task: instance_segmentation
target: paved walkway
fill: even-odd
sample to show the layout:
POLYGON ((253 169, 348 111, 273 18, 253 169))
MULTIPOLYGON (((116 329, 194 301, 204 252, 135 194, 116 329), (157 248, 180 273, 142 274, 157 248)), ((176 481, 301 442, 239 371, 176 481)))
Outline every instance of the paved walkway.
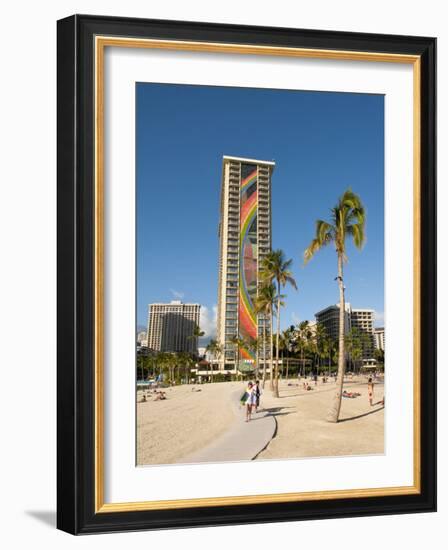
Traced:
POLYGON ((192 463, 215 462, 240 461, 253 460, 269 443, 275 434, 277 427, 275 416, 262 409, 260 412, 253 414, 250 422, 245 422, 245 408, 241 406, 239 400, 243 390, 240 389, 232 394, 231 402, 236 418, 230 429, 215 441, 201 450, 182 458, 176 463, 192 463))

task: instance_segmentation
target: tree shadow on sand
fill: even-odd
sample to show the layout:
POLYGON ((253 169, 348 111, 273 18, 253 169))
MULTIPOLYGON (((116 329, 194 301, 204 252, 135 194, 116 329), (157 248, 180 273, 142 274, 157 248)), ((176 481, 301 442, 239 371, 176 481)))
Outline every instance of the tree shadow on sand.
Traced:
POLYGON ((295 411, 296 407, 272 407, 268 408, 265 408, 263 412, 268 413, 265 415, 270 416, 282 416, 291 414, 295 411), (291 411, 286 411, 286 409, 294 409, 291 411))
POLYGON ((384 409, 385 408, 384 405, 379 408, 359 415, 347 418, 341 419, 337 422, 340 423, 350 421, 362 418, 376 413, 384 409))

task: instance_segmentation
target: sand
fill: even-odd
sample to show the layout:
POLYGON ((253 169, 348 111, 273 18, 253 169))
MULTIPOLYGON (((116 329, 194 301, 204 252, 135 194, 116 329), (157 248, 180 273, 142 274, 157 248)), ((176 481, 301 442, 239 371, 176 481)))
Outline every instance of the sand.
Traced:
POLYGON ((272 398, 267 383, 262 405, 275 415, 278 425, 277 433, 268 446, 258 457, 259 460, 267 459, 336 456, 347 455, 384 454, 384 408, 380 403, 384 394, 384 385, 375 382, 373 408, 369 403, 367 393, 367 380, 363 377, 358 380, 344 383, 344 390, 358 392, 362 395, 354 399, 342 398, 340 421, 336 424, 328 423, 325 418, 334 393, 335 385, 333 381, 325 384, 319 383, 317 389, 311 382, 312 391, 303 390, 301 384, 297 388, 295 379, 290 381, 295 386, 288 386, 286 382, 280 384, 280 399, 272 398))
POLYGON ((141 392, 137 393, 137 465, 154 464, 168 464, 176 462, 183 457, 201 449, 221 435, 237 420, 231 403, 231 394, 240 387, 240 383, 227 382, 197 385, 186 385, 163 389, 166 393, 167 399, 163 401, 154 401, 152 395, 148 396, 149 401, 145 403, 140 402, 141 392), (191 391, 194 388, 202 391, 191 391))
MULTIPOLYGON (((310 457, 375 454, 382 454, 384 450, 384 407, 378 403, 383 397, 383 384, 375 383, 374 406, 370 407, 367 395, 367 378, 346 382, 344 388, 350 391, 357 391, 362 395, 354 399, 343 399, 339 424, 326 423, 325 417, 334 393, 334 382, 324 384, 320 382, 316 388, 308 392, 296 385, 297 380, 280 382, 280 399, 272 396, 267 382, 261 405, 276 417, 278 431, 265 450, 258 455, 257 460, 310 457)), ((244 412, 237 416, 230 404, 232 394, 239 389, 244 390, 246 383, 235 382, 194 385, 166 388, 167 401, 153 401, 152 395, 146 403, 137 403, 137 461, 138 465, 153 464, 168 464, 181 461, 183 457, 200 450, 240 422, 244 422, 244 412), (202 391, 198 392, 191 391, 193 387, 202 391)), ((138 391, 138 401, 141 395, 138 391)))

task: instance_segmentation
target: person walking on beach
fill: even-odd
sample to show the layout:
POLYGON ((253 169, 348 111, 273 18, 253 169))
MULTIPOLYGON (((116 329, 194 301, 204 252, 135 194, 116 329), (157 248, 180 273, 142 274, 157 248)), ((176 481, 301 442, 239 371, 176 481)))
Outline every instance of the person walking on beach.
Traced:
POLYGON ((254 388, 255 398, 255 412, 258 412, 258 409, 260 405, 260 400, 261 392, 259 380, 256 380, 254 388))
POLYGON ((253 383, 249 381, 246 391, 246 397, 245 401, 246 409, 246 422, 249 422, 251 420, 252 408, 255 406, 256 402, 255 387, 253 383))
POLYGON ((374 384, 371 377, 369 377, 368 382, 368 395, 370 406, 373 406, 373 398, 374 388, 374 384))

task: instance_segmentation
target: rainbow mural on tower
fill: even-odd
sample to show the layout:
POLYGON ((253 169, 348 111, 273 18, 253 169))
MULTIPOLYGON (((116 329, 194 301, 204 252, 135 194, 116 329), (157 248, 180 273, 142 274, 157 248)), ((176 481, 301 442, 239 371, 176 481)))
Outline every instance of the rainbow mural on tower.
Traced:
MULTIPOLYGON (((257 319, 254 304, 257 293, 257 276, 258 272, 257 259, 257 211, 258 203, 257 180, 257 166, 250 164, 241 164, 240 210, 240 247, 239 256, 240 260, 239 273, 239 337, 245 341, 257 338, 257 319)), ((250 360, 255 362, 256 356, 255 352, 243 346, 239 349, 242 360, 250 360)))

